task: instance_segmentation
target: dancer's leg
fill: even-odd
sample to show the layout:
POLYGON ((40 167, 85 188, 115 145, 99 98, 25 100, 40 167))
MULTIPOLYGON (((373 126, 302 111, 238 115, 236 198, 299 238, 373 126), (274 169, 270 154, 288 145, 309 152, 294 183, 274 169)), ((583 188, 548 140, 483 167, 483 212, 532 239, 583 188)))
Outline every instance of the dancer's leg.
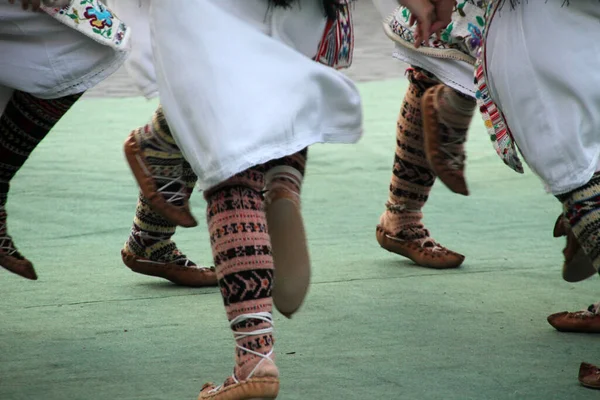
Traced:
POLYGON ((153 209, 172 224, 187 227, 197 226, 197 222, 191 212, 189 206, 186 184, 183 179, 184 158, 174 139, 161 107, 159 107, 148 124, 133 131, 125 142, 124 149, 126 158, 143 195, 147 198, 153 209))
POLYGON ((410 84, 402 105, 397 125, 396 137, 397 141, 392 180, 390 184, 389 200, 386 205, 387 210, 383 214, 377 227, 377 239, 381 246, 387 250, 411 259, 420 266, 435 268, 456 268, 463 262, 464 256, 449 250, 440 245, 431 238, 429 232, 422 223, 423 214, 422 209, 426 202, 436 177, 426 158, 424 149, 421 100, 425 91, 438 83, 421 70, 411 70, 408 72, 410 84))
POLYGON ((6 206, 10 183, 13 178, 26 161, 33 150, 79 98, 81 94, 71 95, 61 98, 49 100, 40 99, 30 94, 19 91, 14 91, 0 119, 0 266, 23 277, 34 280, 38 278, 32 265, 33 264, 18 251, 7 229, 7 219, 6 206))
POLYGON ((273 293, 274 303, 279 312, 289 317, 298 310, 303 302, 309 288, 311 271, 309 253, 303 221, 300 209, 300 193, 305 171, 308 148, 293 155, 269 162, 265 165, 266 177, 266 193, 265 197, 266 211, 276 272, 273 293))
POLYGON ((274 363, 273 342, 272 294, 274 267, 266 216, 261 192, 264 187, 264 166, 258 166, 240 173, 217 187, 206 192, 208 226, 216 271, 227 314, 236 342, 236 362, 233 375, 221 386, 210 384, 205 385, 200 395, 200 399, 231 399, 276 398, 279 389, 278 370, 274 363))

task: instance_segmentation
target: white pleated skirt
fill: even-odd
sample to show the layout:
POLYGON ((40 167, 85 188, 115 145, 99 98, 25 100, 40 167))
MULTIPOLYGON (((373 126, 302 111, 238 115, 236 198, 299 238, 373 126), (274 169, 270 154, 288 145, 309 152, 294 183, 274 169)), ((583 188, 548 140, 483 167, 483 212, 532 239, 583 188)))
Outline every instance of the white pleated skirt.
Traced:
POLYGON ((320 0, 301 0, 292 9, 270 8, 267 0, 170 0, 152 3, 151 18, 155 63, 162 105, 175 139, 199 178, 199 188, 207 189, 248 168, 295 153, 315 143, 354 143, 360 139, 362 132, 362 116, 360 96, 353 82, 339 72, 311 60, 315 55, 324 30, 325 20, 320 0))

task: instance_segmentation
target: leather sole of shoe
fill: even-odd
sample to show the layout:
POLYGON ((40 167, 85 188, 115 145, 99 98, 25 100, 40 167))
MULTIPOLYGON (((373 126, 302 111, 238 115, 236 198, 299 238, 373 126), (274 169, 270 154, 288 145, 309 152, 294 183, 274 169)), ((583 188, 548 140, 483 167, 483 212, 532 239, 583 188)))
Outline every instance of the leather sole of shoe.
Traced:
POLYGON ((579 381, 581 385, 587 388, 599 390, 600 388, 600 384, 587 384, 586 382, 579 380, 581 381, 579 381))
POLYGON ((582 362, 579 370, 578 379, 581 385, 587 388, 596 389, 600 389, 600 371, 597 367, 593 365, 588 363, 582 362), (589 379, 590 376, 594 376, 592 380, 589 379))
POLYGON ((553 237, 557 238, 562 237, 566 237, 566 246, 563 252, 565 259, 562 270, 562 276, 565 281, 572 283, 583 281, 595 275, 597 272, 593 265, 592 260, 588 257, 580 246, 568 223, 560 213, 553 228, 553 237))
POLYGON ((275 268, 273 290, 273 302, 278 311, 289 318, 300 308, 304 301, 310 284, 311 272, 310 258, 302 215, 295 201, 284 197, 279 197, 273 199, 266 209, 267 222, 271 243, 275 268))
POLYGON ((129 166, 134 177, 142 193, 149 201, 153 209, 163 217, 173 224, 184 227, 194 227, 198 225, 197 221, 191 213, 188 200, 184 200, 184 205, 180 207, 175 206, 167 202, 161 194, 159 193, 154 180, 150 173, 150 169, 136 140, 134 132, 131 132, 124 144, 124 153, 129 166))
POLYGON ((377 226, 376 233, 376 239, 382 248, 392 253, 408 258, 416 264, 422 267, 434 269, 454 269, 460 267, 464 261, 465 257, 457 253, 453 256, 454 260, 450 260, 441 256, 436 259, 432 259, 426 256, 420 257, 416 254, 414 249, 407 248, 404 242, 400 242, 389 237, 389 235, 381 228, 377 226))
POLYGON ((32 264, 28 261, 15 259, 7 256, 0 255, 0 267, 6 269, 6 270, 22 277, 26 279, 33 280, 37 280, 38 277, 34 268, 32 264))
POLYGON ((562 276, 565 281, 572 283, 583 281, 597 274, 597 272, 592 263, 591 259, 586 255, 584 251, 580 248, 569 262, 564 263, 562 271, 562 276))
POLYGON ((278 378, 262 377, 257 378, 252 378, 223 388, 213 394, 209 394, 210 389, 199 394, 198 400, 272 400, 277 398, 280 384, 278 378))
POLYGON ((134 272, 141 274, 165 279, 179 286, 194 287, 215 287, 218 283, 216 273, 210 269, 190 268, 172 264, 159 263, 133 255, 122 250, 121 253, 123 262, 128 268, 134 272))
MULTIPOLYGON (((597 318, 598 322, 595 324, 590 323, 586 324, 569 323, 568 320, 561 322, 561 316, 565 316, 571 313, 564 311, 566 312, 561 312, 552 314, 547 317, 547 322, 555 329, 560 332, 567 333, 600 333, 600 316, 594 317, 587 317, 590 318, 597 318)), ((576 321, 581 321, 576 317, 571 318, 576 321)))

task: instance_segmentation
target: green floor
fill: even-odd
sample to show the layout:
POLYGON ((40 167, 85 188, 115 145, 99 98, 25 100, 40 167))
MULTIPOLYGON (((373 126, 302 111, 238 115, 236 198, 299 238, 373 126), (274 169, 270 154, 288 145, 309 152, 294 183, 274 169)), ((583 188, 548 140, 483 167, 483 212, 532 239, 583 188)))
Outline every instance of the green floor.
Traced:
MULTIPOLYGON (((503 166, 490 144, 479 119, 474 123, 468 148, 468 177, 472 194, 469 198, 452 195, 443 185, 436 185, 426 209, 426 222, 438 241, 468 256, 461 270, 441 272, 422 269, 379 248, 373 233, 386 199, 393 157, 395 118, 405 86, 404 80, 361 84, 364 97, 366 134, 356 146, 315 146, 310 153, 304 207, 314 266, 313 285, 303 311, 290 321, 276 315, 278 364, 282 375, 281 399, 370 399, 598 399, 598 393, 579 387, 576 377, 580 361, 600 362, 596 336, 557 333, 545 322, 548 313, 581 308, 598 299, 598 279, 571 286, 560 279, 562 240, 553 239, 550 233, 560 207, 530 172, 520 176, 503 166)), ((233 344, 217 289, 182 289, 155 279, 133 274, 121 264, 119 251, 128 233, 136 201, 136 187, 122 156, 121 144, 130 129, 146 121, 157 103, 136 99, 82 100, 41 146, 15 180, 9 202, 10 230, 22 251, 36 264, 40 280, 32 283, 0 271, 0 400, 195 399, 204 380, 222 381, 232 370, 233 344)), ((192 204, 202 226, 180 232, 176 237, 180 247, 198 262, 211 262, 201 196, 196 193, 192 204)))

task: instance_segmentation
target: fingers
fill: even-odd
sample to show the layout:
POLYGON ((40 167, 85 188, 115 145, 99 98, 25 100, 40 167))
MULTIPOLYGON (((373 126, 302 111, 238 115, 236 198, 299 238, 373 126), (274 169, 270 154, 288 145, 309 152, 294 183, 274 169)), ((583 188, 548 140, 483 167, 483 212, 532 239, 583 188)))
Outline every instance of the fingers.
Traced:
POLYGON ((429 34, 431 30, 430 21, 427 17, 423 19, 418 21, 417 26, 417 33, 418 31, 417 37, 415 43, 415 48, 419 48, 423 42, 424 41, 430 42, 429 41, 429 34))
POLYGON ((451 21, 444 21, 436 20, 431 26, 431 30, 432 34, 434 31, 438 37, 441 35, 441 31, 447 27, 451 21))
POLYGON ((414 48, 418 48, 422 46, 424 42, 427 47, 429 45, 430 29, 430 19, 426 18, 417 18, 417 25, 415 35, 414 48))
POLYGON ((439 31, 447 25, 451 20, 445 21, 451 17, 451 9, 449 14, 446 12, 450 2, 454 3, 454 0, 399 0, 399 3, 406 7, 410 10, 411 14, 409 21, 410 26, 417 24, 415 31, 415 40, 414 44, 415 48, 419 48, 424 42, 428 43, 431 35, 439 31), (438 13, 438 9, 443 12, 440 19, 438 13))

